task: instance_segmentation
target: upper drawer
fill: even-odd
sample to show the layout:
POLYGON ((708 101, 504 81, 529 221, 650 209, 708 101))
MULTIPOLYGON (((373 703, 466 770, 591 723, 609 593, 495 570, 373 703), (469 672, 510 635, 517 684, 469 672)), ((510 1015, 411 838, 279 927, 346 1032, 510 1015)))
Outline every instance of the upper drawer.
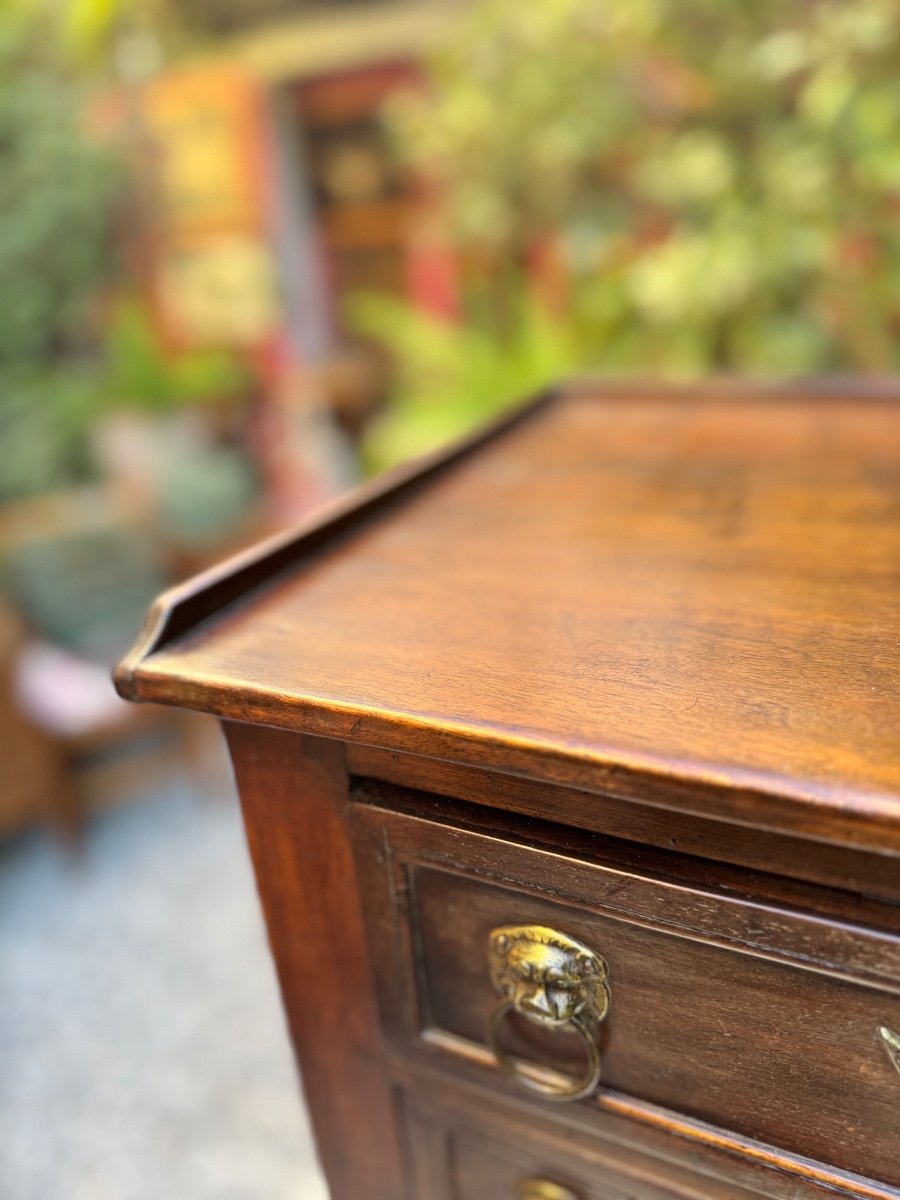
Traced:
POLYGON ((752 896, 741 872, 712 872, 705 887, 672 860, 672 874, 646 870, 623 854, 604 859, 548 849, 438 821, 358 804, 354 806, 355 838, 383 1019, 393 1043, 412 1055, 451 1055, 496 1083, 498 1054, 523 1088, 554 1117, 561 1110, 536 1093, 590 1088, 587 1098, 575 1102, 583 1117, 610 1111, 732 1149, 768 1165, 841 1185, 833 1169, 900 1186, 900 1079, 880 1029, 900 1029, 900 937, 873 924, 857 924, 797 903, 816 894, 803 889, 752 896), (599 1086, 590 1086, 599 1056, 599 1086))

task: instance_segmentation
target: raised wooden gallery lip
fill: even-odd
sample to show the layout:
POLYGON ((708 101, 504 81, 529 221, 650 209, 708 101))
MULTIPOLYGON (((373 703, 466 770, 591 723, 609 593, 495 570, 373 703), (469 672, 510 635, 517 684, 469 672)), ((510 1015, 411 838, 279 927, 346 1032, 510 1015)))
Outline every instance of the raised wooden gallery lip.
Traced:
POLYGON ((580 383, 547 393, 464 443, 362 488, 314 521, 216 568, 161 598, 115 677, 121 695, 202 709, 226 719, 264 724, 522 775, 731 821, 900 855, 900 407, 897 384, 807 384, 777 388, 713 383, 696 388, 580 383))

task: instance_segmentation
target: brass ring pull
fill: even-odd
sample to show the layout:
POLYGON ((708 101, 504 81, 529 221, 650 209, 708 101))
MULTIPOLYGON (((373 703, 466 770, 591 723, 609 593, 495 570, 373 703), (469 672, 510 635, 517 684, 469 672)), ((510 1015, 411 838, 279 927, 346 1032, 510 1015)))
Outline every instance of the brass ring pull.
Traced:
POLYGON ((547 1083, 523 1073, 517 1061, 502 1048, 499 1037, 500 1028, 509 1011, 517 1011, 513 1002, 502 999, 492 1013, 489 1028, 489 1043, 501 1069, 523 1088, 555 1101, 572 1101, 584 1098, 592 1093, 599 1083, 601 1072, 601 1060, 594 1030, 579 1016, 575 1016, 567 1023, 567 1027, 573 1029, 581 1036, 588 1053, 588 1068, 583 1078, 573 1080, 569 1085, 547 1083))
POLYGON ((597 1026, 607 1013, 610 1002, 607 964, 601 956, 568 936, 545 926, 505 926, 492 931, 489 940, 489 962, 492 981, 501 998, 488 1020, 487 1041, 501 1069, 525 1090, 555 1101, 574 1101, 590 1095, 597 1087, 601 1073, 601 1060, 597 1037, 597 1026), (586 1047, 588 1062, 584 1075, 568 1083, 545 1082, 525 1072, 519 1062, 504 1049, 501 1043, 501 1032, 506 1018, 511 1011, 545 1028, 568 1029, 578 1034, 586 1047))

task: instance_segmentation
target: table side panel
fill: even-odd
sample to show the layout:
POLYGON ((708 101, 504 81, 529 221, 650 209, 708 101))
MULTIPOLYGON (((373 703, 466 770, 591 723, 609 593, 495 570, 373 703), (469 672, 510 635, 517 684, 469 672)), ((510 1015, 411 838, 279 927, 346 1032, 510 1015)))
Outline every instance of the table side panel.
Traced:
POLYGON ((245 818, 248 839, 291 1034, 297 1054, 318 1150, 334 1200, 401 1200, 406 1187, 394 1089, 384 1065, 383 1046, 347 826, 348 786, 342 745, 244 725, 228 725, 226 732, 245 818))

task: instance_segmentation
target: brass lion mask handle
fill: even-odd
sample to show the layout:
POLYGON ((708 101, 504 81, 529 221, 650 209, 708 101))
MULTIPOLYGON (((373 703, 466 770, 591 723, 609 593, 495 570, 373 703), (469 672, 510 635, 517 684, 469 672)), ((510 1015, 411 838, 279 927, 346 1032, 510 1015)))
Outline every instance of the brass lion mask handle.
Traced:
POLYGON ((578 941, 546 926, 523 925, 498 927, 490 933, 488 955, 491 980, 501 999, 488 1020, 487 1039, 500 1068, 526 1090, 556 1101, 574 1101, 590 1095, 596 1088, 602 1073, 597 1028, 609 1009, 608 966, 602 957, 578 941), (546 1082, 524 1071, 522 1065, 502 1047, 502 1031, 508 1015, 513 1012, 540 1026, 553 1029, 567 1029, 578 1034, 584 1044, 588 1061, 584 1075, 567 1083, 546 1082))

